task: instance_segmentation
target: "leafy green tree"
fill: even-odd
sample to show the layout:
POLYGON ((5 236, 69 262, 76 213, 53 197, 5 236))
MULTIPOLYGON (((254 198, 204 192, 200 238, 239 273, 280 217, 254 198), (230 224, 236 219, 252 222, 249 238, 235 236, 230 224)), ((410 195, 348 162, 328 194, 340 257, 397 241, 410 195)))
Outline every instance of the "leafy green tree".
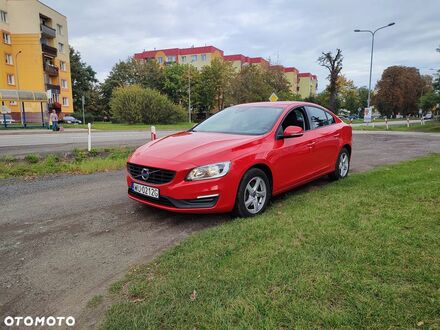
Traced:
POLYGON ((105 106, 108 112, 109 111, 110 105, 110 101, 114 88, 137 84, 141 86, 156 89, 162 92, 164 85, 164 78, 163 69, 154 61, 142 61, 130 58, 125 61, 120 61, 114 65, 109 75, 101 85, 101 90, 105 106))
POLYGON ((163 92, 174 102, 178 104, 182 104, 184 99, 188 97, 187 89, 188 83, 186 79, 186 70, 185 66, 175 63, 168 65, 164 68, 164 77, 163 92))
POLYGON ((318 63, 322 66, 328 69, 329 73, 328 77, 329 83, 327 89, 329 93, 329 97, 328 108, 333 111, 337 111, 337 104, 338 84, 337 84, 342 68, 343 55, 342 54, 342 50, 338 49, 334 57, 330 51, 322 54, 318 59, 318 63))
POLYGON ((290 91, 291 86, 289 82, 286 78, 282 70, 277 67, 273 67, 263 71, 264 75, 265 82, 269 85, 272 90, 278 97, 280 101, 285 100, 292 100, 299 95, 294 94, 290 91))
MULTIPOLYGON (((91 66, 86 64, 81 58, 81 54, 72 47, 70 45, 70 66, 72 86, 73 101, 73 105, 74 111, 78 111, 82 110, 82 96, 90 93, 93 88, 95 88, 95 84, 98 82, 96 78, 96 73, 91 66)), ((88 109, 86 107, 86 112, 88 109)))
POLYGON ((139 85, 130 85, 117 88, 113 91, 110 104, 112 114, 116 120, 123 122, 134 123, 157 124, 167 124, 180 122, 186 119, 186 112, 182 107, 173 103, 168 97, 153 89, 149 88, 144 88, 139 85))
POLYGON ((426 112, 434 110, 436 107, 440 102, 440 95, 433 91, 430 92, 422 96, 419 100, 419 105, 422 110, 426 112))
POLYGON ((248 65, 243 67, 233 80, 231 84, 231 91, 228 100, 228 104, 235 104, 251 102, 267 101, 272 92, 272 88, 266 81, 264 75, 265 75, 264 71, 255 65, 248 65))

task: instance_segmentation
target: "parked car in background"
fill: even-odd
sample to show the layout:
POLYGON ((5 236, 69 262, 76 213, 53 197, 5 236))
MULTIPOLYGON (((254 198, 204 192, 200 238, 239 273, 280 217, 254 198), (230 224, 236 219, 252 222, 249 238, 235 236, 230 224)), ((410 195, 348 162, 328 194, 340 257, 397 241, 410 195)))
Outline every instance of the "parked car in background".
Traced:
POLYGON ((359 119, 359 116, 357 115, 350 115, 349 114, 348 119, 355 120, 359 119))
POLYGON ((63 123, 72 124, 81 124, 82 122, 74 117, 72 116, 64 116, 62 121, 63 123))
POLYGON ((423 117, 425 119, 432 119, 433 117, 432 113, 430 112, 426 113, 423 117))
POLYGON ((334 179, 342 179, 348 175, 352 145, 352 128, 331 112, 319 105, 303 102, 262 102, 237 105, 223 110, 187 131, 174 134, 148 143, 138 148, 129 158, 127 164, 127 180, 129 197, 141 203, 167 210, 190 213, 212 213, 233 211, 240 216, 244 217, 256 215, 264 211, 271 197, 327 174, 334 179))
POLYGON ((4 115, 0 114, 0 124, 4 125, 6 120, 6 124, 9 125, 15 123, 15 120, 11 117, 12 116, 8 114, 4 115))

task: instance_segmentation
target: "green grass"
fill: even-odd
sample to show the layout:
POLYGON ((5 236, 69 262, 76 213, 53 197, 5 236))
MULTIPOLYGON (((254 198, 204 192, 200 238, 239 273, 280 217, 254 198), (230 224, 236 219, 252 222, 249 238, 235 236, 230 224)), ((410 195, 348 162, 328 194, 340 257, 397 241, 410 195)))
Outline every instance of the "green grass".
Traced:
MULTIPOLYGON (((354 124, 360 123, 364 123, 364 119, 362 118, 358 119, 355 119, 351 122, 354 124)), ((400 121, 405 120, 405 118, 399 119, 393 118, 388 119, 389 123, 391 121, 400 121)), ((383 122, 386 120, 382 118, 377 118, 379 119, 375 119, 374 122, 383 122)), ((350 123, 350 120, 348 119, 342 119, 344 122, 349 123, 350 123)))
POLYGON ((101 295, 97 295, 88 301, 87 306, 89 308, 95 308, 100 305, 103 301, 103 296, 101 295))
POLYGON ((62 156, 51 154, 45 156, 41 156, 33 154, 26 155, 24 159, 7 156, 0 158, 0 179, 15 177, 32 177, 60 173, 90 174, 96 172, 115 170, 123 168, 129 155, 133 150, 130 148, 106 148, 104 149, 93 149, 89 152, 85 150, 75 150, 71 153, 66 154, 62 156))
MULTIPOLYGON (((389 125, 388 131, 400 131, 417 132, 440 133, 440 121, 436 120, 434 121, 429 121, 425 122, 425 125, 411 123, 409 128, 407 125, 389 125)), ((353 126, 353 130, 376 131, 383 131, 387 130, 385 126, 374 126, 371 125, 367 126, 353 126)))
POLYGON ((303 189, 278 198, 263 215, 253 218, 232 220, 224 224, 198 233, 163 254, 150 264, 134 267, 125 278, 112 286, 110 295, 117 301, 108 311, 101 327, 105 329, 218 329, 239 328, 243 329, 332 328, 415 328, 423 323, 425 328, 440 328, 440 155, 432 155, 417 160, 380 168, 367 173, 355 174, 344 180, 328 184, 318 189, 303 189))
MULTIPOLYGON (((105 122, 96 122, 91 125, 93 129, 109 131, 120 130, 150 130, 151 124, 125 124, 105 122)), ((170 124, 160 124, 154 125, 156 128, 156 130, 185 130, 189 129, 195 125, 195 123, 191 123, 183 122, 184 123, 170 124)), ((64 127, 67 128, 87 128, 87 125, 81 125, 65 124, 64 127)))

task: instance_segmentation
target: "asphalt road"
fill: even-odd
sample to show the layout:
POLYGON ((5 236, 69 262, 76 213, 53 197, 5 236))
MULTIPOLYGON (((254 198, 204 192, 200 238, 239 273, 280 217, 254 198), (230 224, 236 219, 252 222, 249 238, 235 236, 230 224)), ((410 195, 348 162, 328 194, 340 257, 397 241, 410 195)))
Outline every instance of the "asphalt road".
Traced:
MULTIPOLYGON (((123 171, 87 175, 62 175, 27 181, 16 179, 0 180, 0 323, 6 315, 19 316, 33 315, 75 316, 78 328, 92 328, 101 319, 105 304, 95 309, 85 306, 94 295, 105 293, 109 285, 123 276, 131 266, 141 263, 147 263, 163 251, 195 232, 232 219, 227 215, 185 216, 161 211, 133 202, 127 198, 123 171)), ((381 164, 393 163, 434 152, 440 152, 440 135, 428 134, 387 134, 355 133, 354 138, 352 165, 352 172, 364 171, 381 164)), ((328 180, 322 179, 299 189, 304 190, 327 184, 328 180)))
MULTIPOLYGON (((76 131, 54 132, 34 132, 30 131, 6 132, 1 132, 0 137, 0 155, 13 155, 18 156, 33 153, 47 153, 72 151, 75 148, 87 149, 88 134, 86 130, 74 130, 76 131)), ((140 146, 150 140, 150 132, 146 130, 144 131, 92 131, 92 147, 140 146)), ((157 131, 158 138, 164 136, 174 133, 173 131, 157 131)))

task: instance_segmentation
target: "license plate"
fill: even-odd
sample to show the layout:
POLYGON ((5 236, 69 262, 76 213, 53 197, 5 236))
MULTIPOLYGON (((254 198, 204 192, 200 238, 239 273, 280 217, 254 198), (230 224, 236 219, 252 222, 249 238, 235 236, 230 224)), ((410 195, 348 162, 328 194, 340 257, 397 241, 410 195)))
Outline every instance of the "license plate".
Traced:
POLYGON ((142 185, 135 183, 133 183, 132 186, 132 190, 137 193, 150 197, 154 198, 159 199, 159 189, 147 186, 142 185))

